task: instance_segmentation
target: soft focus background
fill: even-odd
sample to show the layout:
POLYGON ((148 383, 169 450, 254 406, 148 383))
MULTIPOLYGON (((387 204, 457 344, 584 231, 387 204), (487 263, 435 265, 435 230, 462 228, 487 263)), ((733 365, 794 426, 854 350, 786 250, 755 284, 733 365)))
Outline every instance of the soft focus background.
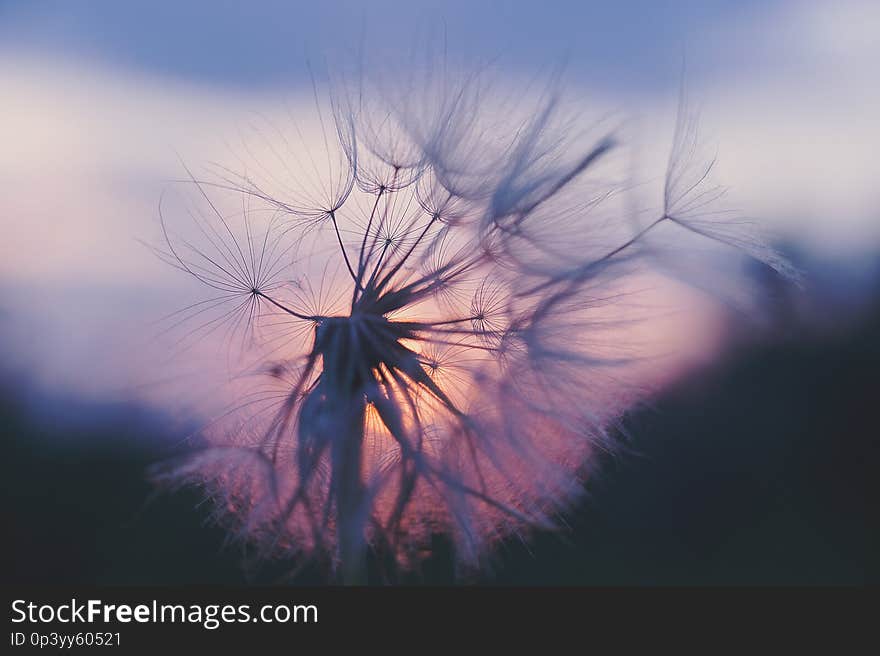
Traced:
MULTIPOLYGON (((426 30, 445 26, 449 52, 467 61, 497 60, 500 72, 516 81, 565 66, 567 85, 576 96, 620 117, 643 150, 637 162, 643 178, 661 177, 682 81, 718 156, 718 180, 729 187, 733 205, 777 233, 777 244, 805 274, 802 288, 780 283, 756 266, 750 276, 767 301, 746 314, 696 304, 686 332, 665 344, 677 348, 676 379, 649 409, 630 417, 633 449, 601 464, 589 484, 590 495, 565 534, 539 536, 534 545, 506 544, 480 582, 541 584, 620 583, 858 583, 869 579, 877 530, 867 513, 867 452, 878 433, 873 412, 880 395, 880 162, 880 4, 871 0, 616 2, 290 2, 0 1, 0 422, 3 438, 2 511, 12 553, 3 580, 26 582, 224 582, 277 580, 284 569, 242 570, 240 554, 215 529, 201 526, 196 493, 157 497, 144 478, 145 467, 173 451, 187 418, 172 414, 151 391, 162 387, 162 371, 148 351, 156 320, 180 304, 180 279, 138 240, 155 238, 158 199, 167 181, 181 176, 180 158, 195 164, 222 158, 237 127, 281 100, 296 99, 309 89, 306 59, 319 65, 367 49, 379 52, 410 48, 426 30)), ((411 582, 449 582, 455 577, 440 537, 433 557, 411 582)))

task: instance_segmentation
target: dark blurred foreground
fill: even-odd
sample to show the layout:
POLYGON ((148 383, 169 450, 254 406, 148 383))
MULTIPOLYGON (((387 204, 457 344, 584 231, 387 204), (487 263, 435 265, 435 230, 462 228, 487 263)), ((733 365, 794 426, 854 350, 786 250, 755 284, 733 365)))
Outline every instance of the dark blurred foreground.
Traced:
MULTIPOLYGON (((848 325, 829 331, 789 328, 763 345, 742 345, 731 350, 712 370, 696 373, 629 420, 632 451, 604 461, 588 483, 589 498, 569 519, 570 531, 539 535, 527 545, 512 542, 501 547, 482 575, 462 577, 454 572, 451 555, 440 538, 422 571, 395 581, 414 583, 464 582, 539 585, 622 584, 857 584, 877 581, 876 518, 870 521, 867 496, 868 456, 878 436, 876 411, 880 398, 880 307, 848 325)), ((25 405, 18 381, 7 381, 0 404, 3 443, 2 474, 2 524, 5 528, 4 583, 136 584, 290 582, 290 564, 280 563, 253 570, 242 567, 241 549, 225 544, 223 532, 206 524, 196 491, 157 496, 145 478, 145 468, 168 453, 160 421, 132 407, 96 407, 50 398, 25 405)), ((298 583, 321 583, 321 573, 307 569, 292 579, 298 583)), ((381 582, 380 568, 374 565, 374 580, 381 582)))

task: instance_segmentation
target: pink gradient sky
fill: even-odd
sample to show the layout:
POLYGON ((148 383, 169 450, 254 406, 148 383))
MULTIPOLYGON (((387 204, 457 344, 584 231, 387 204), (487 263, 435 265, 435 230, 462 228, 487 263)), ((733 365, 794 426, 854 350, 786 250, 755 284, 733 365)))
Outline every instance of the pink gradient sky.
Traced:
MULTIPOLYGON (((0 48, 0 144, 0 226, 3 236, 3 256, 0 260, 0 323, 10 361, 28 369, 43 381, 97 396, 161 380, 165 369, 156 363, 153 320, 179 307, 190 297, 186 284, 136 240, 155 240, 157 204, 165 180, 181 177, 178 152, 189 164, 228 160, 228 142, 251 117, 299 102, 297 89, 268 86, 256 90, 163 76, 97 59, 14 45, 0 48)), ((704 132, 718 148, 720 181, 730 186, 733 205, 786 237, 835 257, 878 247, 880 230, 877 152, 880 148, 880 89, 875 80, 880 53, 880 5, 849 0, 843 3, 785 2, 767 10, 745 10, 687 35, 688 93, 700 110, 704 132)), ((663 377, 707 356, 718 345, 720 308, 669 280, 650 281, 664 290, 654 319, 639 334, 651 354, 664 354, 665 367, 650 374, 663 377)), ((625 119, 626 130, 640 145, 637 166, 640 177, 659 185, 674 118, 677 88, 646 92, 592 86, 572 90, 599 113, 610 110, 625 119)))

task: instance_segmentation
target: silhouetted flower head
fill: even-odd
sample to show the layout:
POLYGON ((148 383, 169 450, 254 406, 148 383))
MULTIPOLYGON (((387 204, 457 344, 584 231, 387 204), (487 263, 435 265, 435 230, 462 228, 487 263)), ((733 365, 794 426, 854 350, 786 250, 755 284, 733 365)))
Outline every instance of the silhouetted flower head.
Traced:
POLYGON ((209 180, 191 180, 188 201, 172 214, 163 200, 164 259, 211 289, 211 297, 188 312, 199 332, 220 334, 229 350, 246 355, 245 375, 233 379, 237 403, 203 430, 203 448, 164 475, 173 480, 195 480, 209 490, 218 517, 266 555, 325 555, 340 566, 345 580, 361 580, 368 546, 393 553, 403 567, 414 563, 435 532, 451 534, 460 560, 475 563, 494 540, 538 527, 554 527, 559 514, 581 495, 585 465, 596 451, 612 449, 615 423, 643 392, 621 367, 630 360, 616 307, 628 277, 652 255, 643 245, 662 227, 725 242, 782 269, 783 261, 733 222, 698 211, 718 193, 705 185, 709 165, 690 162, 692 128, 680 121, 668 175, 665 206, 649 219, 628 215, 602 169, 616 145, 611 135, 601 134, 586 142, 576 116, 562 116, 558 94, 498 103, 478 78, 434 75, 399 90, 342 85, 325 105, 316 92, 317 118, 292 129, 260 128, 240 172, 225 167, 209 180))

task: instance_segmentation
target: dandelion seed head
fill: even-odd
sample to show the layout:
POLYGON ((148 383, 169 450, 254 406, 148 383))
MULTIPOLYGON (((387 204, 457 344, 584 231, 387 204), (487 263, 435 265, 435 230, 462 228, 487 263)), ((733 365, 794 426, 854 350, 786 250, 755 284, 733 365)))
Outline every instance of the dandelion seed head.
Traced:
POLYGON ((162 472, 163 480, 197 482, 208 492, 217 518, 265 557, 321 557, 334 564, 348 581, 363 576, 363 556, 369 548, 390 552, 402 567, 414 566, 436 532, 450 534, 460 560, 475 566, 497 540, 549 527, 583 494, 583 475, 594 454, 614 448, 614 426, 647 390, 628 373, 632 357, 619 336, 628 279, 651 264, 648 244, 660 226, 677 229, 739 249, 783 271, 782 261, 736 223, 707 223, 700 204, 718 197, 698 190, 706 175, 687 183, 696 167, 678 162, 689 151, 690 134, 680 124, 662 211, 649 221, 626 210, 622 190, 602 168, 613 155, 615 139, 602 131, 586 142, 576 119, 564 113, 557 89, 535 102, 488 102, 492 91, 476 76, 456 77, 430 70, 405 88, 379 93, 370 84, 344 85, 325 100, 315 87, 312 145, 300 148, 302 118, 295 118, 286 131, 266 126, 253 132, 257 145, 245 148, 242 171, 220 166, 209 181, 191 177, 174 212, 163 201, 161 257, 214 294, 185 317, 196 339, 219 332, 241 372, 230 380, 232 405, 199 433, 203 447, 183 463, 162 472))

